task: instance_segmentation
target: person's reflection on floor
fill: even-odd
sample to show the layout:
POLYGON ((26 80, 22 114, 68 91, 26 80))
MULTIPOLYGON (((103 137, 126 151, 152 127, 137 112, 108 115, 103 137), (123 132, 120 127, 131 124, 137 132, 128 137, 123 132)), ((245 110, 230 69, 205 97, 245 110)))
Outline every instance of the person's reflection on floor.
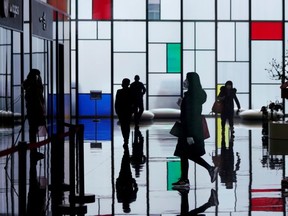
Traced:
POLYGON ((236 152, 236 156, 237 158, 235 166, 234 164, 235 160, 233 146, 234 148, 234 139, 230 138, 229 142, 229 146, 226 146, 225 136, 222 136, 221 149, 221 154, 219 174, 221 183, 225 184, 226 189, 232 189, 233 187, 233 183, 237 183, 237 176, 236 172, 240 169, 240 163, 241 161, 240 156, 238 152, 236 152))
POLYGON ((124 153, 122 159, 121 166, 118 178, 116 180, 116 186, 117 202, 122 203, 123 211, 124 213, 128 213, 131 211, 130 207, 130 203, 136 201, 137 196, 138 186, 135 179, 132 176, 130 164, 130 158, 128 146, 124 147, 124 153))
POLYGON ((218 195, 216 191, 217 190, 211 189, 210 197, 209 197, 207 202, 202 205, 201 206, 189 211, 189 205, 188 194, 190 190, 180 189, 179 191, 178 189, 180 196, 181 194, 181 210, 180 215, 183 216, 195 216, 199 215, 204 212, 209 208, 214 206, 218 206, 219 204, 218 195))
POLYGON ((135 127, 134 136, 134 140, 132 146, 131 164, 134 169, 135 169, 135 174, 137 178, 140 176, 140 172, 142 169, 144 163, 145 165, 146 159, 146 157, 143 152, 144 142, 144 138, 140 130, 136 128, 135 127))

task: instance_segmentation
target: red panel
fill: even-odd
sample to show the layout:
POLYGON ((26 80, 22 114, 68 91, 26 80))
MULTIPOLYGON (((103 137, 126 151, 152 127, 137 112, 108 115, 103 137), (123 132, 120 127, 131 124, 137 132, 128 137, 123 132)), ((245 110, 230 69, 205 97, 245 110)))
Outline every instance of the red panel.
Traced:
POLYGON ((283 23, 281 22, 252 22, 251 25, 251 39, 254 40, 283 40, 283 23))
POLYGON ((284 208, 284 205, 283 198, 264 197, 259 197, 257 198, 252 198, 251 204, 252 204, 251 210, 254 211, 261 211, 278 212, 283 212, 284 208))
POLYGON ((110 20, 111 18, 111 0, 93 0, 92 3, 92 19, 97 20, 110 20))
POLYGON ((62 11, 66 13, 68 12, 67 7, 68 3, 67 0, 48 0, 48 4, 49 4, 62 11))

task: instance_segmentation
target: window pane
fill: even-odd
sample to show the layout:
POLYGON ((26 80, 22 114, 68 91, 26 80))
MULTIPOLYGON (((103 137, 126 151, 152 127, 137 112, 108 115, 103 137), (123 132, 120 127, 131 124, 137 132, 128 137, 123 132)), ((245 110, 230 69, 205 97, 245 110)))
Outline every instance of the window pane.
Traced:
POLYGON ((215 24, 211 22, 206 22, 204 23, 196 23, 196 48, 199 49, 215 49, 215 24))

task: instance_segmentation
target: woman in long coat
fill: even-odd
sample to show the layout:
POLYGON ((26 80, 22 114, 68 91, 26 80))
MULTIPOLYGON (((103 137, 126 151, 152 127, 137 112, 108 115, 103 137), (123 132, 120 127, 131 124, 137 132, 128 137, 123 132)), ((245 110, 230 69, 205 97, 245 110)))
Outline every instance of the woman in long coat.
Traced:
POLYGON ((189 166, 189 159, 202 166, 207 169, 211 178, 211 182, 215 182, 218 172, 218 167, 214 167, 207 163, 202 157, 205 153, 205 148, 202 123, 202 106, 206 101, 207 96, 205 91, 202 88, 199 76, 196 72, 188 72, 186 78, 184 82, 184 87, 189 89, 185 92, 180 106, 181 110, 180 118, 182 127, 184 133, 183 137, 178 138, 178 142, 175 150, 174 155, 180 157, 181 161, 181 175, 180 179, 176 182, 172 184, 174 188, 181 187, 185 187, 189 186, 188 172, 189 166))

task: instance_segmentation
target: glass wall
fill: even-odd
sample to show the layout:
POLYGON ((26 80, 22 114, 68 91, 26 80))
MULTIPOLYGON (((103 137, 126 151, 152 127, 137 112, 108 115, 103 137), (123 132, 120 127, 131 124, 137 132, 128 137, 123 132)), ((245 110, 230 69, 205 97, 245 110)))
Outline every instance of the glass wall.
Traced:
MULTIPOLYGON (((121 86, 122 79, 126 77, 133 81, 134 75, 138 74, 148 90, 146 96, 145 105, 147 110, 158 108, 177 108, 176 102, 178 97, 182 94, 182 82, 187 72, 198 72, 209 99, 204 106, 204 113, 208 114, 217 94, 217 89, 228 80, 233 81, 242 109, 258 109, 274 100, 282 101, 279 87, 282 80, 273 80, 267 71, 273 58, 277 59, 281 65, 283 55, 285 35, 284 0, 269 1, 253 0, 220 0, 216 1, 210 0, 197 1, 193 0, 140 0, 136 1, 126 0, 93 0, 78 3, 79 37, 79 81, 80 104, 80 115, 92 115, 96 112, 92 105, 88 110, 86 105, 92 103, 89 99, 90 90, 98 89, 103 91, 105 96, 99 103, 97 112, 101 115, 108 115, 113 112, 113 100, 109 100, 121 86)), ((76 15, 72 8, 72 17, 76 15)))

